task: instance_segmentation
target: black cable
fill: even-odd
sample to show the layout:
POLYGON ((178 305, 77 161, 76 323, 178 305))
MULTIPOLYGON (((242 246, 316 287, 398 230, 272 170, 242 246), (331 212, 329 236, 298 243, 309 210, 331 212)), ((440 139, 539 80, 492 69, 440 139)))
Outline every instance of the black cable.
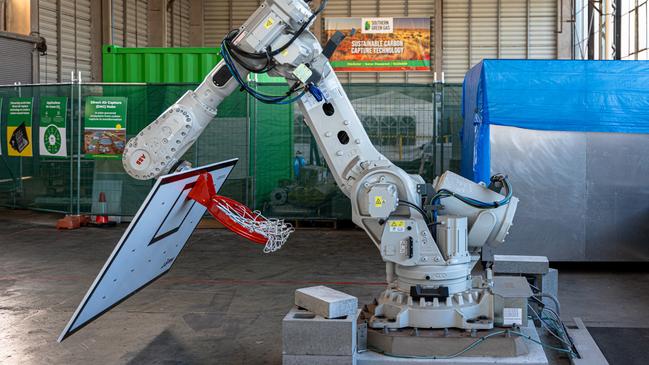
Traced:
POLYGON ((242 49, 236 45, 232 44, 232 41, 235 36, 239 34, 239 30, 233 30, 226 36, 224 44, 226 44, 232 55, 243 67, 252 72, 259 73, 266 72, 274 67, 274 64, 272 67, 272 57, 279 54, 288 48, 307 28, 313 20, 323 11, 329 0, 323 0, 319 7, 297 31, 293 35, 290 40, 276 50, 272 50, 270 46, 263 52, 249 52, 242 49), (255 68, 244 62, 240 62, 241 59, 236 56, 240 56, 251 59, 266 59, 266 64, 261 69, 255 68))
POLYGON ((423 217, 426 222, 427 226, 431 224, 428 216, 424 210, 415 204, 408 201, 403 200, 399 200, 397 205, 402 205, 407 206, 413 208, 419 212, 423 217))

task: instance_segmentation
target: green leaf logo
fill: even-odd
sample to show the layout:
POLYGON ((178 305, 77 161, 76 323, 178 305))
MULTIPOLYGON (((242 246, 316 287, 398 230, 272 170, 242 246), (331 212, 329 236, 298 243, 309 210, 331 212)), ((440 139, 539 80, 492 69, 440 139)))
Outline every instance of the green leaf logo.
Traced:
POLYGON ((366 21, 365 24, 365 30, 371 30, 371 21, 366 21))

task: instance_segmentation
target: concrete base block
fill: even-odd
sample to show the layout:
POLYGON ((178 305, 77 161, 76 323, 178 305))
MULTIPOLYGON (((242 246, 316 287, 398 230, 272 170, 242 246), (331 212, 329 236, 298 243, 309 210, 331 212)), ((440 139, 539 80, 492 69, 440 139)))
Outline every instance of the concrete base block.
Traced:
MULTIPOLYGON (((509 357, 475 356, 460 356, 450 359, 419 359, 392 357, 371 351, 362 352, 357 354, 356 359, 358 365, 399 365, 403 364, 436 365, 453 365, 457 364, 468 365, 484 365, 488 364, 492 365, 496 364, 511 365, 548 365, 548 361, 542 346, 532 341, 525 340, 529 351, 524 355, 509 357)), ((531 321, 530 321, 527 327, 522 327, 521 332, 538 341, 539 336, 531 321)))
POLYGON ((283 355, 310 355, 343 356, 351 355, 356 351, 357 339, 357 321, 361 310, 357 310, 355 315, 337 319, 328 319, 304 310, 293 308, 285 317, 283 321, 282 337, 283 345, 283 355))
POLYGON ((505 255, 493 255, 493 271, 497 274, 544 274, 548 272, 549 264, 548 258, 544 256, 505 255))
POLYGON ((285 365, 356 365, 355 357, 353 355, 345 356, 335 356, 313 355, 283 355, 283 359, 282 364, 285 365))
MULTIPOLYGON (((550 268, 548 272, 540 277, 538 286, 542 293, 552 294, 555 298, 558 298, 558 270, 556 269, 550 268)), ((550 308, 556 309, 556 305, 551 299, 547 298, 542 298, 543 303, 550 308)))
POLYGON ((321 316, 325 318, 337 318, 347 316, 354 316, 358 308, 358 298, 339 291, 323 286, 316 286, 305 288, 297 289, 295 293, 295 305, 321 316))

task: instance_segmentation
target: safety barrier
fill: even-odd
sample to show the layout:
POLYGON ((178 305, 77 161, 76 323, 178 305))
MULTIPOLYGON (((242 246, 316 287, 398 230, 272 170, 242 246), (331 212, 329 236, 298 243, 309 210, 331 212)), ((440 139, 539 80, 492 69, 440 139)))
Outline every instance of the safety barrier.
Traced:
MULTIPOLYGON (((133 216, 151 187, 151 182, 132 179, 123 171, 119 151, 125 141, 145 127, 187 90, 194 88, 197 84, 152 84, 86 83, 77 76, 69 83, 0 86, 0 206, 77 214, 107 213, 112 216, 133 216), (31 156, 9 156, 10 149, 21 146, 12 137, 25 119, 32 119, 27 139, 31 145, 31 156), (107 117, 100 112, 102 103, 112 105, 112 114, 107 117), (98 198, 103 191, 107 202, 99 206, 98 198), (24 108, 31 100, 31 116, 24 108), (53 156, 52 151, 60 154, 65 146, 64 156, 53 156), (52 122, 64 118, 65 126, 52 122)), ((218 115, 184 158, 196 165, 238 157, 239 162, 221 193, 272 216, 288 218, 330 219, 349 219, 350 213, 349 202, 338 190, 322 156, 297 106, 268 106, 242 93, 234 93, 220 105, 218 115)), ((461 114, 461 84, 416 85, 394 84, 349 84, 344 87, 370 137, 380 151, 410 173, 417 173, 429 179, 446 170, 459 171, 461 114)), ((286 86, 274 83, 252 83, 267 93, 282 93, 286 86)))

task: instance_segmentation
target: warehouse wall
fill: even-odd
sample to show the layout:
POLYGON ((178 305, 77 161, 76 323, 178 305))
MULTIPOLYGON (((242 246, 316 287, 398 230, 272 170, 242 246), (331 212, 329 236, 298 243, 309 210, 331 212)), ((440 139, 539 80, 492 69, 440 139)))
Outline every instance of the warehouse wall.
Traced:
MULTIPOLYGON (((558 6, 562 5, 563 0, 330 0, 322 17, 388 16, 401 17, 431 17, 431 55, 434 71, 437 66, 444 73, 446 82, 461 82, 465 73, 470 67, 484 58, 557 58, 558 6), (442 9, 441 15, 435 16, 436 9, 442 9), (441 55, 435 52, 441 49, 441 55), (435 42, 442 42, 441 47, 435 42)), ((259 0, 204 0, 204 45, 217 45, 228 31, 241 25, 259 4, 259 0)), ((434 75, 432 71, 421 73, 339 73, 342 82, 417 83, 433 83, 434 75)))
POLYGON ((71 72, 76 70, 81 71, 81 75, 84 80, 99 79, 99 66, 92 63, 101 63, 100 54, 101 43, 112 43, 120 46, 131 47, 143 47, 148 45, 148 29, 147 6, 148 0, 113 0, 109 2, 110 6, 104 8, 109 14, 104 15, 99 11, 102 19, 92 19, 91 10, 93 6, 103 7, 102 1, 86 0, 38 0, 38 34, 45 39, 47 44, 47 54, 40 57, 40 82, 47 83, 71 81, 71 72), (93 32, 102 32, 102 25, 92 24, 93 21, 99 23, 105 23, 107 27, 106 37, 99 37, 99 41, 93 41, 93 32))
POLYGON ((40 58, 40 81, 49 83, 70 81, 72 71, 78 70, 82 72, 82 77, 87 80, 91 77, 91 19, 90 14, 91 0, 39 0, 38 13, 38 32, 46 41, 48 49, 47 54, 40 58))
MULTIPOLYGON (((32 0, 38 2, 38 31, 47 41, 48 53, 40 59, 41 82, 70 81, 70 71, 77 69, 82 71, 82 77, 98 79, 101 60, 100 45, 108 43, 129 47, 157 46, 180 47, 193 45, 210 47, 217 46, 228 31, 241 25, 259 5, 260 0, 32 0), (91 24, 91 9, 100 15, 102 25, 91 24), (101 32, 100 38, 93 38, 92 32, 101 32), (192 39, 189 34, 200 34, 192 39)), ((437 77, 441 79, 443 71, 446 82, 461 82, 466 71, 483 58, 557 58, 558 7, 568 0, 331 0, 322 17, 374 16, 431 17, 431 48, 432 68, 430 72, 397 73, 339 73, 343 82, 366 83, 430 83, 434 81, 434 71, 438 70, 437 77)), ((318 21, 313 30, 318 34, 322 34, 323 21, 318 21)))
POLYGON ((172 0, 167 6, 167 23, 166 30, 167 34, 166 47, 186 47, 190 45, 190 0, 172 0))
POLYGON ((148 18, 147 14, 148 0, 112 0, 113 9, 112 7, 113 16, 111 26, 112 32, 113 44, 124 47, 144 47, 148 46, 148 18))

